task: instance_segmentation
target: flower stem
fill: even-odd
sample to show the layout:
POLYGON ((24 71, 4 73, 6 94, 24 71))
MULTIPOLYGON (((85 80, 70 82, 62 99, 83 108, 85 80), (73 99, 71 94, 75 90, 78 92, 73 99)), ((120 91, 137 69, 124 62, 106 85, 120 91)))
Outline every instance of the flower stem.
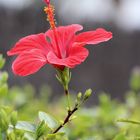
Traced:
POLYGON ((67 98, 68 110, 69 111, 71 111, 70 98, 69 94, 69 90, 64 90, 65 92, 65 94, 67 98))
POLYGON ((140 121, 131 120, 127 119, 119 119, 116 121, 121 122, 128 123, 140 125, 140 121))

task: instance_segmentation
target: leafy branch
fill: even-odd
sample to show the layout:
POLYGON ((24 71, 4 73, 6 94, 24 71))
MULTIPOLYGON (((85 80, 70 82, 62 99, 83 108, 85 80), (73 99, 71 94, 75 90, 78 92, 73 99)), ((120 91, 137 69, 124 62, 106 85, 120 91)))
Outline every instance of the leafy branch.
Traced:
POLYGON ((59 127, 55 129, 53 133, 53 134, 58 132, 64 125, 70 121, 70 117, 79 109, 75 106, 73 109, 74 110, 69 111, 71 110, 69 110, 67 115, 65 119, 64 120, 63 124, 61 124, 58 126, 59 127))

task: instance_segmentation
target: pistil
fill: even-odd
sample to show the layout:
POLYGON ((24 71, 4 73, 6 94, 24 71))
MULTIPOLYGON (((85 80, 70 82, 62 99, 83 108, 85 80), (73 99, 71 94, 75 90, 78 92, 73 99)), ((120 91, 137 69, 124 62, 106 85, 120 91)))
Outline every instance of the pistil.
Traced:
POLYGON ((50 0, 45 0, 45 1, 47 5, 48 6, 44 8, 44 10, 47 15, 47 20, 49 23, 52 30, 53 30, 55 42, 56 42, 57 49, 57 53, 58 53, 57 55, 60 59, 61 57, 61 51, 59 47, 59 44, 57 38, 56 23, 56 21, 54 17, 55 14, 54 13, 55 9, 53 5, 50 4, 50 0))

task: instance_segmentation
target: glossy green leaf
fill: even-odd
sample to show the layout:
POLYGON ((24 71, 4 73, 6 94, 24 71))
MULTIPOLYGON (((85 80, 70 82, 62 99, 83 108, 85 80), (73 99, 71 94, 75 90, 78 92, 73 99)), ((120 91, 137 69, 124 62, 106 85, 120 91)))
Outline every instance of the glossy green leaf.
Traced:
POLYGON ((36 129, 36 126, 35 125, 25 121, 18 121, 16 125, 16 129, 18 129, 26 131, 33 133, 35 133, 36 129))
POLYGON ((44 135, 48 133, 48 128, 46 124, 45 125, 45 121, 42 121, 42 123, 41 121, 37 127, 36 132, 36 138, 39 138, 44 135))
POLYGON ((40 121, 45 121, 45 122, 48 126, 49 128, 53 129, 57 127, 58 126, 58 122, 51 116, 48 114, 44 112, 39 112, 39 117, 40 121))

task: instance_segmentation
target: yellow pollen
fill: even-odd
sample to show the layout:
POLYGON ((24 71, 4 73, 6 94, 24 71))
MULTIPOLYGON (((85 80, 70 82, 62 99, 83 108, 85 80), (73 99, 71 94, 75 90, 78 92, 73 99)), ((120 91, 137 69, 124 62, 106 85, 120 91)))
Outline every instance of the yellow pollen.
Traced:
POLYGON ((50 5, 47 6, 49 7, 45 7, 44 10, 44 11, 47 15, 47 21, 49 22, 51 29, 55 29, 56 25, 56 20, 55 22, 54 15, 55 15, 54 12, 55 11, 54 6, 50 5))

